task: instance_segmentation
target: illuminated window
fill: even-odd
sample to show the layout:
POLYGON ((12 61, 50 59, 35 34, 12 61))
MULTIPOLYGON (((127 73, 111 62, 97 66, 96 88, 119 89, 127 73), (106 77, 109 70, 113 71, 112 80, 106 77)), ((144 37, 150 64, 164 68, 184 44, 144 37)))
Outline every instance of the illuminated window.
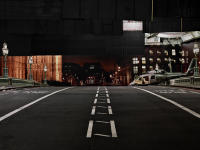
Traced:
POLYGON ((143 65, 142 68, 142 73, 146 73, 146 66, 143 65))
POLYGON ((149 50, 149 54, 152 55, 153 55, 153 50, 149 50))
POLYGON ((142 57, 142 64, 146 64, 146 58, 144 57, 142 57))
POLYGON ((153 63, 153 58, 149 58, 150 63, 153 63))
POLYGON ((157 62, 160 63, 161 63, 161 59, 159 58, 157 58, 157 62))
POLYGON ((164 52, 167 57, 168 55, 168 51, 166 49, 164 52))
POLYGON ((179 60, 183 65, 185 63, 185 59, 183 58, 179 58, 179 60))
POLYGON ((123 20, 123 31, 142 31, 143 29, 143 22, 141 21, 137 21, 127 20, 123 20))
POLYGON ((180 54, 181 52, 181 56, 185 56, 185 51, 181 51, 180 54))
POLYGON ((139 61, 137 57, 135 57, 131 60, 133 60, 133 64, 139 64, 139 61))
POLYGON ((153 70, 153 66, 149 66, 149 70, 152 71, 153 70))
POLYGON ((136 74, 138 73, 138 66, 134 66, 133 69, 133 73, 136 74))
POLYGON ((176 54, 176 50, 174 49, 172 49, 172 55, 175 56, 176 54))
POLYGON ((157 50, 157 54, 160 55, 161 53, 161 51, 159 50, 157 50))

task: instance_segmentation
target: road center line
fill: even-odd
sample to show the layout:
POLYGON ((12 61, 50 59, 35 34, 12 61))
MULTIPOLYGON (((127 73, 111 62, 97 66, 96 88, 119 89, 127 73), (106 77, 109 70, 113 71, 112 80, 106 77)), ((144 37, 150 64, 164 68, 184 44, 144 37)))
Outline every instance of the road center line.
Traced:
POLYGON ((90 120, 89 122, 88 129, 86 137, 89 138, 93 137, 92 136, 93 124, 93 120, 90 120))
POLYGON ((112 115, 113 114, 111 106, 108 106, 108 111, 109 115, 112 115))
POLYGON ((98 97, 98 94, 96 94, 96 97, 98 97))
POLYGON ((144 91, 151 94, 164 100, 172 104, 185 111, 200 119, 200 114, 182 105, 170 99, 164 97, 160 95, 156 94, 152 92, 141 88, 133 87, 133 88, 144 91))
POLYGON ((115 124, 114 120, 111 120, 110 123, 111 129, 112 137, 117 138, 117 134, 115 126, 115 124))
POLYGON ((109 97, 109 94, 106 94, 106 97, 109 97))
POLYGON ((97 103, 97 99, 95 99, 94 102, 95 105, 97 103))
POLYGON ((108 105, 109 104, 111 103, 109 97, 107 100, 108 105))
POLYGON ((51 93, 40 98, 36 100, 21 107, 5 115, 1 117, 0 118, 0 122, 10 117, 23 110, 33 105, 34 104, 39 102, 46 98, 51 96, 55 94, 71 88, 73 87, 67 87, 69 88, 65 88, 51 93))
POLYGON ((91 115, 95 115, 96 107, 97 106, 93 106, 91 113, 91 115))

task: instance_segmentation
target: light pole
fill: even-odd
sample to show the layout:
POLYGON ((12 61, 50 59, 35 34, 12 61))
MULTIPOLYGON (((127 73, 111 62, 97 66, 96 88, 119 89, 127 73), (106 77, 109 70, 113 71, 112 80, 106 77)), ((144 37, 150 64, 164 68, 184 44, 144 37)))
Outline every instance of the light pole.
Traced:
POLYGON ((7 56, 9 52, 8 48, 7 47, 7 43, 4 42, 3 45, 2 51, 4 58, 4 62, 5 66, 3 70, 4 77, 7 78, 8 78, 8 70, 6 62, 7 64, 7 56))
POLYGON ((199 76, 199 72, 198 61, 198 56, 199 50, 198 43, 194 43, 194 47, 193 51, 195 56, 194 61, 195 59, 194 75, 194 77, 195 77, 199 76))
POLYGON ((170 69, 170 73, 172 73, 172 60, 169 56, 168 61, 169 61, 169 65, 168 63, 170 69))
POLYGON ((46 75, 47 70, 47 66, 45 64, 44 69, 45 76, 44 79, 44 84, 47 84, 46 75))
POLYGON ((31 67, 33 63, 33 59, 31 55, 29 58, 30 71, 29 74, 29 80, 33 80, 32 76, 31 67))

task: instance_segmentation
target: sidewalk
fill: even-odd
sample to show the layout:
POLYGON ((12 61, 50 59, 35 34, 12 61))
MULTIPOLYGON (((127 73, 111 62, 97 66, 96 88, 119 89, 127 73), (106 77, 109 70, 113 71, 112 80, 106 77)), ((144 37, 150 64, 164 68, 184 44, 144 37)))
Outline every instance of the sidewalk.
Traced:
POLYGON ((7 90, 15 89, 20 88, 26 88, 37 87, 42 86, 38 83, 34 83, 33 81, 24 80, 16 79, 12 79, 12 83, 10 83, 9 84, 8 79, 6 79, 0 78, 0 91, 7 90))

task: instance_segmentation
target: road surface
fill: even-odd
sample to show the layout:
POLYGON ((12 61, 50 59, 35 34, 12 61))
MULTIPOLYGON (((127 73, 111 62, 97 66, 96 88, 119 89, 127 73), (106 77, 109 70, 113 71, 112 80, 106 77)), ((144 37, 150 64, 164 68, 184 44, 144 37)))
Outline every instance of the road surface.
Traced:
POLYGON ((138 87, 125 86, 111 87, 113 86, 102 87, 91 86, 89 87, 45 87, 16 90, 0 91, 0 150, 148 150, 190 150, 200 148, 199 142, 200 136, 200 91, 195 90, 160 86, 136 86, 138 87))

